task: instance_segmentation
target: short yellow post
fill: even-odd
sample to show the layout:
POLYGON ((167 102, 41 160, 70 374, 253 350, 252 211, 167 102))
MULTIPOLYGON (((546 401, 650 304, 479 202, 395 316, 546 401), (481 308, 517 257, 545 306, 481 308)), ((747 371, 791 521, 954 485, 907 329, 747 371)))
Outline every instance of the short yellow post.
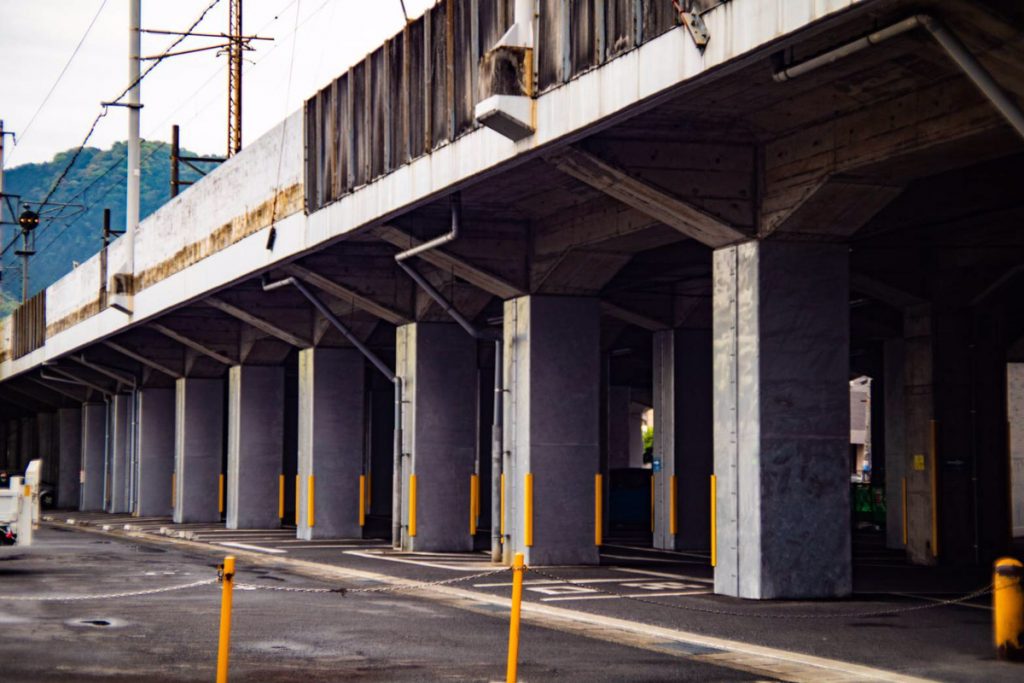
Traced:
POLYGON ((230 641, 233 583, 235 571, 235 558, 227 555, 221 568, 220 576, 222 583, 222 598, 220 628, 216 679, 217 683, 228 683, 228 672, 230 641))
POLYGON ((993 587, 993 615, 994 639, 998 660, 1024 661, 1024 582, 1024 564, 1014 558, 1000 558, 995 564, 993 587))
POLYGON ((710 476, 710 522, 711 526, 710 533, 710 562, 712 567, 717 566, 717 482, 715 474, 710 476))
POLYGON ((476 474, 471 475, 470 490, 470 509, 469 530, 470 536, 475 536, 477 531, 479 508, 479 476, 476 474))
POLYGON ((513 587, 512 594, 509 638, 506 683, 513 683, 517 681, 520 622, 523 580, 523 576, 526 569, 524 562, 524 554, 516 553, 513 564, 513 587))
POLYGON ((223 473, 219 475, 218 488, 218 511, 223 514, 224 510, 224 475, 223 473))
POLYGON ((594 531, 595 545, 599 547, 602 545, 603 539, 603 476, 599 473, 595 475, 594 491, 595 499, 595 512, 594 531))
POLYGON ((279 474, 279 498, 278 503, 279 519, 283 520, 285 516, 285 474, 279 474))
POLYGON ((411 474, 409 480, 409 494, 408 529, 408 537, 415 537, 417 532, 417 480, 415 474, 411 474))
POLYGON ((532 473, 525 474, 524 499, 524 545, 530 548, 533 544, 533 477, 532 473))
POLYGON ((359 507, 358 518, 359 526, 361 527, 365 526, 366 496, 366 475, 360 475, 359 480, 359 507))
POLYGON ((307 526, 311 528, 315 526, 315 500, 314 475, 308 475, 307 494, 307 526))
POLYGON ((670 479, 669 500, 669 534, 674 536, 677 532, 677 481, 676 475, 671 475, 670 479))

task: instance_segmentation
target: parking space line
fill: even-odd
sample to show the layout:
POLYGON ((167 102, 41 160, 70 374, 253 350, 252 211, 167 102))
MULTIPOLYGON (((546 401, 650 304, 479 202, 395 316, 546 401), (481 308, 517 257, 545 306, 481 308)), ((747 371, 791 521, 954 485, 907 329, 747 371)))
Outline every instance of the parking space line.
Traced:
POLYGON ((693 577, 681 574, 676 574, 631 568, 619 567, 608 567, 612 571, 616 571, 626 573, 630 573, 689 581, 707 584, 713 584, 713 580, 697 577, 693 577))
POLYGON ((215 544, 223 546, 258 552, 274 554, 283 554, 287 552, 286 550, 264 547, 229 541, 230 542, 218 542, 215 544))
POLYGON ((426 562, 390 556, 383 554, 349 550, 344 554, 371 559, 376 559, 388 561, 450 570, 455 571, 479 572, 483 569, 494 567, 490 562, 479 562, 473 565, 468 566, 464 565, 453 565, 434 562, 426 562))
POLYGON ((636 593, 613 595, 603 594, 583 595, 561 596, 540 598, 540 602, 574 601, 587 600, 615 599, 630 598, 655 598, 679 596, 705 595, 709 595, 710 591, 703 590, 701 591, 682 591, 658 593, 656 592, 636 593))

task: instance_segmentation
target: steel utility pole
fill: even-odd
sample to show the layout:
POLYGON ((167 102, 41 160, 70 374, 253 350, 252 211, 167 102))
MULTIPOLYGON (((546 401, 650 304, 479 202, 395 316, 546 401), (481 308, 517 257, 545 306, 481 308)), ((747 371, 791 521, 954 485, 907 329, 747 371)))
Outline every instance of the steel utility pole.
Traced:
POLYGON ((139 221, 140 207, 141 152, 140 143, 140 113, 141 13, 141 0, 129 0, 129 82, 131 86, 127 98, 129 122, 127 160, 127 190, 125 235, 126 239, 127 261, 124 272, 130 277, 134 275, 134 233, 139 221))
MULTIPOLYGON (((4 186, 4 153, 5 137, 9 135, 16 140, 14 131, 4 131, 4 122, 0 118, 0 226, 3 222, 3 208, 4 186)), ((3 233, 0 233, 1 238, 3 233)))
POLYGON ((245 46, 242 28, 242 0, 230 0, 229 10, 228 79, 228 125, 227 156, 230 157, 242 148, 242 53, 245 46))

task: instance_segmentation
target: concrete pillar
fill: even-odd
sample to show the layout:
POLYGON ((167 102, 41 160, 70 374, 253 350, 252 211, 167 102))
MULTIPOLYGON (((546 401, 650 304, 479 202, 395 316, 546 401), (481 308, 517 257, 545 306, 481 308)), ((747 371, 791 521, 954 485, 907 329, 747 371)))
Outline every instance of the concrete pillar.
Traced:
POLYGON ((626 386, 612 386, 608 387, 607 402, 608 470, 630 468, 630 445, 629 440, 630 418, 630 388, 626 386))
POLYGON ((111 400, 110 430, 108 452, 108 475, 110 486, 107 497, 107 511, 113 513, 126 513, 131 511, 130 488, 130 441, 132 433, 131 423, 132 419, 132 394, 117 394, 111 400))
POLYGON ((173 511, 173 495, 172 486, 175 455, 175 390, 170 388, 147 388, 140 391, 138 423, 139 438, 138 468, 138 500, 134 511, 137 516, 170 516, 173 511))
POLYGON ((1009 428, 1010 474, 1010 494, 1011 532, 1014 538, 1024 537, 1024 363, 1007 363, 1007 412, 1009 428))
POLYGON ((219 379, 179 378, 176 383, 175 434, 175 505, 173 518, 175 523, 219 521, 219 481, 223 459, 224 381, 219 379))
POLYGON ((594 483, 600 464, 599 426, 600 338, 600 313, 597 299, 547 296, 527 296, 504 302, 504 371, 507 393, 505 405, 505 449, 509 454, 505 467, 507 553, 524 552, 528 565, 597 564, 599 556, 594 537, 595 520, 594 483), (532 500, 528 498, 527 475, 531 475, 533 485, 532 500))
POLYGON ((845 245, 771 242, 749 242, 717 250, 713 255, 714 467, 717 480, 717 542, 716 593, 755 599, 828 597, 845 595, 851 592, 851 548, 849 492, 849 347, 848 256, 845 245))
POLYGON ((713 461, 712 376, 712 335, 710 329, 676 329, 654 333, 654 458, 652 464, 655 498, 654 548, 673 550, 707 550, 710 546, 710 479, 713 461))
POLYGON ((365 417, 364 370, 365 362, 361 353, 354 349, 307 348, 299 351, 298 467, 300 486, 298 537, 307 540, 318 538, 358 538, 363 535, 359 523, 359 477, 364 473, 365 417), (314 508, 311 515, 309 508, 309 478, 313 476, 314 508))
POLYGON ((19 432, 17 470, 19 474, 23 474, 29 462, 36 457, 38 445, 36 437, 36 419, 33 417, 23 417, 21 421, 19 432))
POLYGON ((905 371, 904 354, 904 343, 902 339, 891 339, 884 343, 883 391, 885 446, 886 538, 886 547, 892 549, 904 549, 903 528, 904 513, 903 500, 903 486, 906 473, 906 454, 904 378, 905 371))
POLYGON ((283 457, 284 389, 284 367, 246 366, 231 366, 229 373, 227 502, 226 526, 230 529, 260 529, 279 528, 281 524, 279 513, 279 481, 283 457))
POLYGON ((471 477, 476 468, 477 393, 476 341, 457 325, 446 323, 414 323, 398 327, 396 333, 396 351, 397 373, 403 380, 404 394, 403 427, 403 452, 409 455, 403 459, 403 548, 415 551, 458 552, 472 550, 472 539, 469 533, 471 477), (416 475, 416 535, 412 536, 408 527, 410 516, 410 477, 416 475))
POLYGON ((107 406, 103 403, 88 403, 83 405, 81 412, 82 421, 81 434, 81 462, 79 507, 80 511, 102 511, 104 506, 105 474, 105 458, 107 431, 107 406))
POLYGON ((910 561, 919 564, 933 564, 936 559, 933 549, 933 493, 932 481, 935 431, 936 427, 934 405, 935 401, 931 309, 930 305, 920 305, 906 310, 904 316, 905 357, 904 382, 905 439, 905 474, 907 482, 907 517, 908 535, 906 548, 910 561))
POLYGON ((65 408, 59 410, 57 415, 59 430, 59 448, 55 503, 56 507, 63 509, 77 509, 79 502, 80 475, 82 460, 82 410, 78 408, 65 408))
POLYGON ((42 460, 42 466, 41 473, 43 481, 53 483, 54 463, 57 457, 56 449, 57 445, 54 438, 54 424, 56 417, 56 413, 39 413, 36 417, 36 434, 37 444, 34 456, 42 460))

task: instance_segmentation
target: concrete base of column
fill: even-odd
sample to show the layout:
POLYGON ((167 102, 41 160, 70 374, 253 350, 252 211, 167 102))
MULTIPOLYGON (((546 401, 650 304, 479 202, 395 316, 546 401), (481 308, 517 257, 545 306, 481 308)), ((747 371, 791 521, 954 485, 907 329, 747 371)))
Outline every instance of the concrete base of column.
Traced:
POLYGON ((475 470, 476 450, 477 401, 476 341, 457 325, 446 323, 415 323, 399 327, 396 333, 398 375, 403 378, 405 407, 403 417, 404 451, 410 454, 403 468, 403 518, 406 525, 403 535, 403 547, 411 551, 459 552, 472 550, 472 538, 469 534, 471 477, 475 470), (416 475, 415 536, 409 532, 411 473, 416 475))
POLYGON ((284 384, 283 367, 233 366, 229 374, 228 464, 227 479, 227 507, 226 524, 228 529, 260 529, 279 528, 281 523, 278 510, 279 480, 283 456, 284 384))
POLYGON ((173 493, 172 488, 174 469, 175 390, 168 388, 148 388, 140 391, 139 408, 138 500, 134 513, 139 516, 162 516, 171 515, 173 511, 173 493))
POLYGON ((223 422, 224 382, 220 379, 181 378, 176 381, 175 436, 175 498, 174 523, 219 521, 219 480, 221 472, 223 449, 223 422))
POLYGON ((707 550, 710 546, 710 478, 713 467, 712 366, 711 329, 678 329, 654 333, 654 459, 652 468, 655 494, 655 517, 653 544, 655 548, 671 550, 707 550))
POLYGON ((355 349, 310 348, 299 351, 299 404, 298 463, 301 491, 298 537, 307 540, 318 538, 361 538, 359 482, 363 471, 365 436, 364 357, 355 349), (309 477, 313 477, 314 509, 309 511, 309 477))
POLYGON ((118 394, 113 397, 110 404, 112 410, 108 448, 108 462, 109 486, 107 498, 107 511, 113 513, 126 513, 131 511, 129 468, 131 427, 132 395, 118 394))
POLYGON ((81 459, 82 455, 82 410, 77 408, 66 408, 58 411, 59 433, 59 452, 58 475, 56 485, 56 507, 63 509, 76 509, 79 504, 81 459))
POLYGON ((834 597, 851 592, 851 550, 849 488, 849 334, 848 255, 846 245, 751 242, 717 250, 713 257, 715 471, 717 478, 717 542, 716 593, 756 599, 834 597))
POLYGON ((102 511, 104 506, 104 468, 107 413, 105 404, 99 403, 83 404, 81 412, 82 419, 81 436, 81 459, 79 510, 84 511, 102 511))
POLYGON ((600 466, 599 421, 600 341, 600 313, 598 300, 590 298, 527 296, 504 303, 504 373, 508 394, 505 406, 505 449, 511 453, 506 471, 506 555, 523 551, 528 565, 595 564, 600 560, 595 540, 595 478, 600 466), (532 479, 532 497, 526 483, 532 479))

